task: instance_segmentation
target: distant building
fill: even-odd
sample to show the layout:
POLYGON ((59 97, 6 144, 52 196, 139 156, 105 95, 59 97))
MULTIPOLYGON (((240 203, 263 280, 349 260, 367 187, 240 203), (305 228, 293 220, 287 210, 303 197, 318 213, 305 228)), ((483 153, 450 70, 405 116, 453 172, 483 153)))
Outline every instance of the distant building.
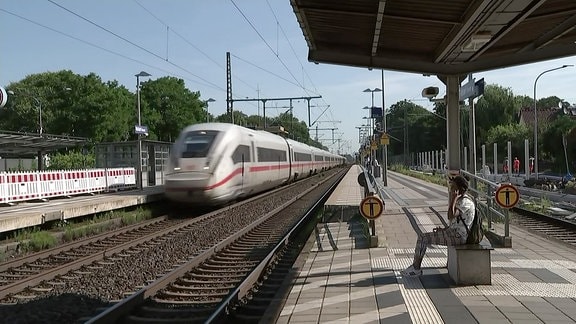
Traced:
MULTIPOLYGON (((542 109, 537 109, 538 117, 537 115, 539 125, 552 122, 557 118, 562 115, 567 115, 571 118, 576 120, 576 105, 574 106, 564 107, 562 108, 554 107, 542 109)), ((532 106, 530 107, 525 107, 521 108, 518 114, 518 118, 519 124, 525 125, 529 128, 534 128, 534 107, 532 106)))
MULTIPOLYGON (((541 125, 545 123, 549 123, 556 119, 562 112, 560 108, 547 108, 543 109, 537 109, 537 114, 538 124, 541 125)), ((518 118, 519 124, 525 125, 530 129, 534 127, 534 107, 524 107, 519 110, 518 118)))

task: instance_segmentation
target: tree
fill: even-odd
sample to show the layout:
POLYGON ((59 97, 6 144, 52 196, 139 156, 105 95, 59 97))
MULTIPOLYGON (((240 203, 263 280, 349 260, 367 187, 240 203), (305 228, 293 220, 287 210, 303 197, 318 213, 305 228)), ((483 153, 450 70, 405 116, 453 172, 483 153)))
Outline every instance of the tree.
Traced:
POLYGON ((6 109, 0 110, 0 129, 24 132, 36 132, 39 128, 39 107, 41 104, 43 126, 44 132, 59 135, 66 135, 86 137, 96 142, 126 140, 131 128, 130 122, 134 100, 129 91, 115 81, 103 83, 99 76, 92 73, 86 76, 77 75, 68 70, 67 71, 49 72, 31 75, 21 81, 10 84, 7 88, 15 93, 10 99, 6 109))
POLYGON ((517 114, 520 108, 520 103, 514 96, 510 88, 504 88, 498 85, 490 84, 485 87, 484 95, 478 100, 475 107, 476 123, 476 129, 477 143, 490 143, 488 140, 488 134, 491 128, 498 125, 506 125, 517 122, 516 119, 517 114))
POLYGON ((559 103, 564 102, 561 99, 555 96, 549 96, 551 97, 542 98, 537 100, 537 109, 541 109, 556 108, 559 106, 559 103))
POLYGON ((552 168, 556 170, 566 170, 567 173, 570 173, 570 165, 569 161, 574 161, 576 157, 575 146, 576 148, 576 121, 565 115, 561 115, 549 124, 551 126, 546 129, 541 137, 541 146, 538 148, 542 155, 542 159, 548 160, 552 162, 552 168))
POLYGON ((446 144, 446 122, 441 113, 443 109, 437 105, 435 114, 421 106, 405 99, 392 105, 387 116, 387 131, 392 139, 389 146, 389 154, 394 155, 404 154, 406 159, 410 152, 420 152, 437 150, 441 150, 446 144))
POLYGON ((141 115, 142 125, 148 126, 149 134, 148 139, 167 141, 171 142, 176 138, 181 130, 189 125, 207 121, 205 108, 207 103, 200 100, 200 92, 190 92, 185 86, 184 80, 172 77, 163 77, 155 80, 150 80, 145 82, 141 82, 141 115))
POLYGON ((514 97, 515 103, 516 106, 520 108, 533 107, 534 102, 532 98, 528 96, 521 96, 519 95, 514 97))
POLYGON ((507 147, 507 142, 510 141, 512 149, 512 155, 515 156, 522 155, 521 152, 524 152, 524 140, 530 137, 531 131, 526 125, 522 125, 517 123, 512 123, 507 125, 498 125, 493 127, 489 130, 487 139, 488 143, 497 143, 499 148, 507 147))

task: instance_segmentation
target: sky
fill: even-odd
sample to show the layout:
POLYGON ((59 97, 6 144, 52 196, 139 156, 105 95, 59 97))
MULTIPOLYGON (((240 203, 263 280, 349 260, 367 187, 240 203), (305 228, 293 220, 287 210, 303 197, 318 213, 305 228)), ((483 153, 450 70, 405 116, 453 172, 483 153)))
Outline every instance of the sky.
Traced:
MULTIPOLYGON (((310 120, 313 124, 310 137, 315 138, 317 126, 319 140, 333 152, 350 153, 357 151, 360 145, 358 127, 366 123, 367 111, 361 108, 372 105, 372 96, 365 89, 383 88, 384 92, 374 93, 374 106, 387 107, 403 99, 411 100, 430 110, 434 107, 421 96, 422 89, 431 86, 440 87, 440 96, 445 95, 445 86, 435 77, 385 70, 383 86, 380 70, 307 62, 308 50, 303 34, 288 0, 97 0, 0 0, 0 86, 5 87, 32 74, 70 70, 79 75, 98 74, 104 82, 115 80, 135 93, 136 87, 136 74, 142 71, 150 73, 152 79, 168 76, 184 79, 187 89, 200 92, 202 100, 215 99, 209 105, 209 112, 215 116, 226 112, 226 53, 230 51, 233 99, 323 97, 311 100, 310 120)), ((576 55, 571 57, 490 71, 474 73, 475 80, 485 79, 486 84, 495 84, 511 89, 514 94, 533 97, 534 81, 541 72, 567 64, 576 64, 576 55)), ((572 104, 576 103, 576 66, 547 73, 537 82, 537 98, 556 96, 572 104)), ((249 115, 263 115, 262 105, 255 102, 234 102, 234 109, 249 115)), ((266 103, 266 117, 273 117, 287 111, 290 101, 272 101, 266 103)), ((305 100, 292 100, 293 115, 308 124, 308 108, 305 100)))

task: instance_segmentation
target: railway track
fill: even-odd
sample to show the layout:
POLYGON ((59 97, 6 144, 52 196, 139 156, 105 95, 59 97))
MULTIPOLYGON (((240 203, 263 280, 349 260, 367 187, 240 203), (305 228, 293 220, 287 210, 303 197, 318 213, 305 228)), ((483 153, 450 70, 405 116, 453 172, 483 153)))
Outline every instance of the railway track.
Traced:
MULTIPOLYGON (((161 227, 162 222, 169 223, 174 220, 163 219, 149 224, 150 231, 148 235, 142 233, 137 236, 127 228, 121 229, 127 237, 121 239, 109 233, 0 265, 0 271, 6 275, 19 274, 10 281, 6 280, 0 287, 0 310, 8 316, 4 319, 10 322, 42 321, 58 323, 89 319, 101 310, 137 294, 143 288, 175 271, 191 261, 199 262, 205 253, 220 250, 215 248, 227 237, 234 237, 242 229, 257 222, 266 214, 297 195, 302 202, 309 199, 299 196, 308 189, 321 187, 330 177, 319 176, 310 178, 253 198, 192 219, 179 219, 166 228, 161 227), (58 309, 58 317, 53 317, 54 309, 58 309), (29 312, 31 306, 35 311, 29 312)), ((212 267, 222 266, 226 258, 214 259, 212 267)), ((265 236, 277 240, 276 232, 268 232, 265 236)), ((244 265, 253 265, 252 259, 245 259, 244 265)), ((279 253, 273 260, 277 263, 283 253, 279 253)), ((153 302, 160 303, 161 295, 153 302)), ((343 175, 346 170, 340 170, 338 174, 343 175)), ((227 311, 231 310, 233 306, 226 306, 227 311)), ((252 252, 259 250, 253 246, 252 252)), ((286 215, 292 211, 283 211, 286 215)), ((279 220, 274 223, 278 227, 279 220)))
POLYGON ((236 321, 249 322, 256 322, 264 317, 267 309, 284 277, 290 268, 307 236, 301 236, 302 230, 312 220, 313 212, 333 189, 340 178, 309 189, 271 212, 242 231, 228 238, 204 253, 177 268, 169 274, 144 288, 129 298, 122 301, 110 309, 89 321, 91 323, 109 323, 114 322, 131 323, 154 322, 179 323, 232 322, 236 321))
POLYGON ((525 228, 535 233, 559 240, 572 246, 576 246, 576 224, 571 221, 565 220, 561 218, 546 215, 532 211, 520 207, 516 207, 512 210, 514 215, 511 219, 514 224, 525 228))
POLYGON ((152 244, 154 239, 167 234, 180 227, 184 220, 171 220, 166 217, 161 217, 144 223, 123 228, 78 241, 69 243, 55 248, 0 264, 0 303, 12 303, 20 299, 31 299, 43 292, 51 290, 51 285, 57 285, 58 281, 50 281, 55 278, 93 263, 101 262, 106 258, 122 251, 128 251, 132 248, 148 241, 152 244), (17 294, 27 287, 38 285, 43 282, 51 282, 26 293, 17 294))

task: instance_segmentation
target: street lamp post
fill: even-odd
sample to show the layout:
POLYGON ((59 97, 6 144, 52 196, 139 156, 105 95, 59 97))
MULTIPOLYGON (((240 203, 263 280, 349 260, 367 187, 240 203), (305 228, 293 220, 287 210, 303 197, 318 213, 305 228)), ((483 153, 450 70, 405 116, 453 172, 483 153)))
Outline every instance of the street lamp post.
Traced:
MULTIPOLYGON (((42 105, 42 102, 36 97, 30 94, 31 93, 24 92, 24 95, 29 97, 33 99, 38 109, 38 114, 39 114, 38 118, 39 122, 39 136, 42 137, 43 131, 42 105)), ((42 170, 44 169, 44 165, 43 161, 44 157, 44 152, 41 148, 38 152, 38 170, 42 170)), ((9 90, 6 92, 11 95, 15 95, 17 94, 13 91, 9 90)), ((68 87, 67 87, 63 90, 65 91, 69 91, 72 89, 68 87)))
POLYGON ((37 105, 39 113, 39 134, 42 135, 43 133, 43 127, 42 110, 42 105, 39 99, 35 97, 31 97, 35 102, 37 105))
POLYGON ((141 71, 141 72, 135 75, 137 79, 137 104, 138 122, 138 126, 141 126, 141 118, 140 99, 140 77, 148 77, 152 75, 144 71, 141 71))
POLYGON ((538 179, 538 147, 537 149, 538 141, 538 124, 537 115, 536 86, 539 78, 546 73, 572 66, 574 65, 564 65, 559 67, 547 70, 539 74, 535 80, 533 88, 534 102, 534 166, 535 178, 538 179))
POLYGON ((381 92, 382 90, 378 88, 372 89, 368 88, 362 91, 365 92, 371 92, 371 107, 374 107, 374 92, 381 92))
POLYGON ((209 109, 209 103, 211 102, 215 102, 216 100, 212 98, 210 98, 205 101, 206 105, 206 115, 207 113, 206 121, 208 124, 209 120, 209 112, 208 107, 209 109))
MULTIPOLYGON (((387 133, 387 121, 385 99, 385 84, 384 71, 382 68, 381 73, 382 98, 382 107, 383 111, 382 122, 382 130, 383 134, 387 133)), ((382 158, 383 162, 382 171, 382 178, 384 186, 387 186, 387 173, 388 159, 387 144, 384 144, 382 148, 382 158)))
MULTIPOLYGON (((366 106, 362 108, 370 111, 369 116, 365 116, 361 118, 368 120, 366 121, 368 125, 368 132, 367 136, 368 142, 368 147, 370 151, 369 157, 370 159, 370 165, 374 165, 373 160, 374 159, 372 150, 371 145, 373 134, 373 127, 371 113, 371 107, 366 106)), ((371 166, 370 169, 370 173, 374 172, 373 171, 371 166)))
MULTIPOLYGON (((41 103, 39 99, 31 95, 27 95, 34 100, 37 106, 39 114, 39 134, 42 135, 43 131, 42 109, 42 107, 41 103)), ((15 95, 17 94, 13 91, 9 90, 6 92, 11 95, 15 95)))
MULTIPOLYGON (((371 94, 371 98, 370 117, 369 116, 370 120, 371 127, 373 127, 372 120, 373 116, 372 115, 372 110, 374 107, 374 92, 381 92, 382 90, 378 88, 373 88, 375 89, 366 88, 368 89, 363 90, 363 92, 370 92, 371 94)), ((374 161, 375 156, 373 153, 372 149, 370 147, 370 157, 372 166, 371 171, 373 174, 375 170, 373 170, 375 166, 374 161)), ((372 128, 370 135, 371 134, 370 140, 371 142, 372 138, 374 131, 372 128)), ((369 107, 364 107, 365 110, 369 107)))
POLYGON ((356 130, 357 128, 359 132, 359 144, 361 144, 363 139, 366 128, 370 127, 371 126, 367 125, 364 124, 360 126, 356 126, 356 130))
POLYGON ((140 106, 141 108, 140 95, 140 77, 148 77, 152 75, 144 71, 142 71, 135 75, 137 80, 137 102, 138 132, 137 137, 138 135, 138 160, 137 165, 138 169, 139 189, 142 190, 143 188, 143 177, 142 173, 143 169, 142 164, 143 166, 142 159, 142 143, 140 130, 141 122, 141 111, 140 106))

